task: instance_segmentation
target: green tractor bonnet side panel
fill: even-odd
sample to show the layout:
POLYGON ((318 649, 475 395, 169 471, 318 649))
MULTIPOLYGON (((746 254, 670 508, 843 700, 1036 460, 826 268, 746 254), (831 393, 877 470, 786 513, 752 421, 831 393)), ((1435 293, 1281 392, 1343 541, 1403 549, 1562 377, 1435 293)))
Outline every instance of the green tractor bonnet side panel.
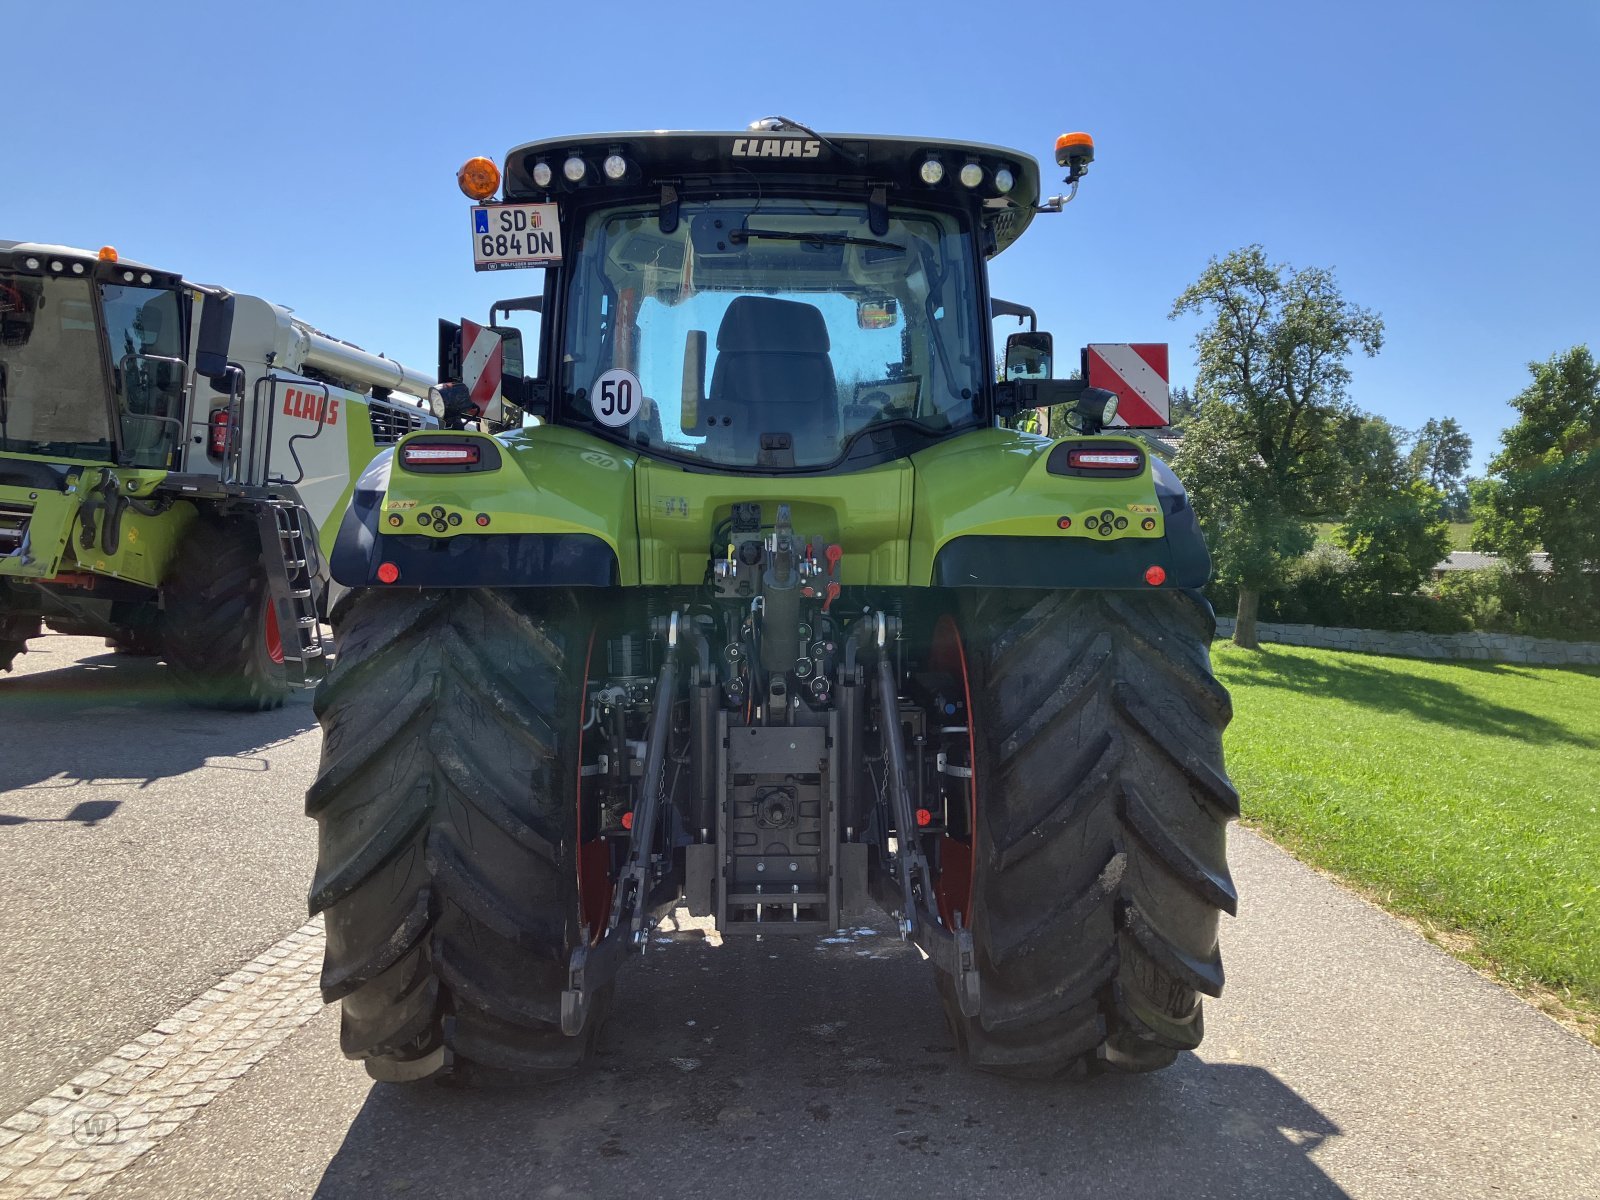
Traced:
POLYGON ((942 443, 912 457, 918 475, 911 550, 911 583, 958 587, 1097 588, 1200 587, 1210 575, 1210 559, 1182 486, 1168 468, 1133 439, 1110 436, 1052 439, 1011 430, 990 429, 942 443))
POLYGON ((910 535, 914 470, 905 459, 849 474, 768 476, 690 471, 669 463, 641 458, 637 468, 638 520, 640 535, 640 582, 649 585, 697 585, 705 581, 711 555, 728 545, 726 536, 714 545, 719 529, 726 529, 734 504, 761 503, 763 525, 772 525, 779 504, 789 504, 793 529, 803 537, 841 546, 840 581, 846 586, 905 586, 909 581, 908 541, 910 535))
POLYGON ((638 529, 634 514, 635 455, 580 431, 545 425, 495 435, 429 430, 409 435, 390 452, 380 453, 357 482, 334 544, 330 565, 332 578, 348 587, 391 585, 406 587, 565 586, 630 586, 639 583, 638 529), (407 446, 477 447, 477 462, 467 465, 405 466, 407 446))

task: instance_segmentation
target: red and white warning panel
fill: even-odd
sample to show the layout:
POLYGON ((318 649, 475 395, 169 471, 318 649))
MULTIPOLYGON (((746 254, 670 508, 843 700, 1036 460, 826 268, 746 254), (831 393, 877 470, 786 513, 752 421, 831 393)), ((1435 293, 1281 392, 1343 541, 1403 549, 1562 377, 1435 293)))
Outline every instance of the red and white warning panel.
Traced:
POLYGON ((1085 378, 1090 386, 1112 391, 1120 398, 1113 425, 1136 428, 1156 428, 1168 425, 1170 405, 1168 345, 1164 343, 1103 343, 1089 345, 1085 351, 1085 378))
POLYGON ((487 420, 502 420, 503 339, 499 333, 464 318, 461 322, 461 381, 467 388, 474 404, 487 420))

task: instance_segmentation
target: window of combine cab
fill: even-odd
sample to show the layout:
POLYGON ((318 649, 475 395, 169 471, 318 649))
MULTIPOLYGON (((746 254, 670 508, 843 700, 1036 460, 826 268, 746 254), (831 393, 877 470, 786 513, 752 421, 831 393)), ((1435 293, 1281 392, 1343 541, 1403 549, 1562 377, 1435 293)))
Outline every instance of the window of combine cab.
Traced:
POLYGON ((86 279, 52 278, 0 272, 0 451, 75 459, 110 461, 113 449, 91 283, 86 279))
POLYGON ((137 466, 163 468, 171 465, 182 430, 185 365, 179 301, 175 291, 102 283, 101 294, 117 399, 125 461, 137 466))
POLYGON ((960 218, 943 212, 895 210, 883 235, 871 233, 865 204, 764 198, 683 203, 675 232, 663 235, 655 208, 600 211, 589 217, 571 267, 560 379, 563 419, 656 454, 749 469, 815 469, 862 450, 892 454, 978 423, 985 328, 977 318, 976 256, 960 218), (613 429, 596 416, 595 380, 618 367, 637 376, 644 399, 630 422, 613 429), (882 433, 882 438, 858 438, 864 429, 882 433))

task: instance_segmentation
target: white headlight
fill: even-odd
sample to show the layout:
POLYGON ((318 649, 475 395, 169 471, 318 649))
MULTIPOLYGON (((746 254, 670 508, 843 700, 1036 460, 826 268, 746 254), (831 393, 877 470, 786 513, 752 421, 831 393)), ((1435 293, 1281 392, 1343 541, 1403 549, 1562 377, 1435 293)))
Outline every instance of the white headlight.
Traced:
POLYGON ((1105 404, 1101 421, 1102 424, 1109 424, 1114 418, 1119 406, 1119 398, 1113 395, 1105 404))
POLYGON ((981 166, 974 162, 969 162, 962 167, 959 173, 960 183, 969 188, 976 188, 983 182, 983 171, 981 166))
POLYGON ((604 160, 603 169, 607 178, 614 181, 621 181, 627 173, 627 162, 619 155, 612 154, 604 160))
POLYGON ((1014 185, 1014 176, 1010 169, 1002 167, 995 172, 994 181, 997 190, 1002 194, 1008 194, 1014 185))
POLYGON ((52 270, 58 272, 64 270, 64 264, 59 260, 52 260, 50 264, 52 270))
POLYGON ((566 179, 574 184, 583 182, 586 172, 586 165, 583 159, 574 155, 566 160, 563 167, 563 173, 566 179))
POLYGON ((150 273, 147 272, 140 275, 140 282, 144 284, 150 284, 152 281, 152 277, 150 273))
POLYGON ((542 188, 546 188, 551 184, 553 177, 553 171, 547 162, 539 161, 532 170, 532 178, 536 185, 542 188))
POLYGON ((920 169, 920 177, 927 185, 937 185, 944 179, 944 167, 938 159, 930 158, 923 163, 920 169))
POLYGON ((83 264, 80 262, 74 262, 72 265, 73 274, 82 275, 85 269, 83 264))
POLYGON ((35 257, 28 257, 25 261, 25 266, 31 270, 37 270, 40 266, 40 260, 35 257))
POLYGON ((429 388, 427 397, 429 409, 436 418, 443 419, 445 412, 445 403, 441 392, 437 387, 429 388))

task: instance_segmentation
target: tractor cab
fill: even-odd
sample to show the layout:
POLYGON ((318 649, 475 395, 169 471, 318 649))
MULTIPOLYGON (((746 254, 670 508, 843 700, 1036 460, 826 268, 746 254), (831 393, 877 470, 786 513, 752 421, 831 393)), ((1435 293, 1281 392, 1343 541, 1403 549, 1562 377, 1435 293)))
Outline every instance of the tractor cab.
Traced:
MULTIPOLYGON (((615 134, 529 143, 506 156, 503 201, 474 209, 474 260, 479 270, 547 266, 538 376, 526 386, 530 410, 655 459, 724 472, 849 472, 903 457, 963 433, 990 426, 1017 406, 1011 388, 995 379, 985 262, 1018 238, 1039 208, 1039 167, 1030 156, 982 144, 874 136, 821 135, 776 117, 744 132, 615 134)), ((500 170, 477 158, 459 176, 468 196, 486 201, 500 185, 500 170)))

